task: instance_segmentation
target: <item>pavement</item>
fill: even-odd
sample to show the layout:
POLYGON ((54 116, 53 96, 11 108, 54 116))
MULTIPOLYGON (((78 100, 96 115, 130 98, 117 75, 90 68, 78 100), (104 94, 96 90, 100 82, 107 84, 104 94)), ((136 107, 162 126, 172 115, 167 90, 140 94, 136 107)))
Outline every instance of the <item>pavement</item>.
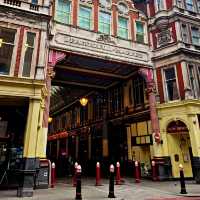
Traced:
MULTIPOLYGON (((187 195, 180 195, 180 182, 176 181, 154 182, 150 180, 142 180, 141 183, 135 183, 133 178, 126 178, 121 185, 115 185, 115 196, 116 196, 115 200, 200 200, 200 186, 193 181, 186 181, 186 185, 187 195)), ((0 200, 17 200, 21 199, 26 200, 74 200, 75 198, 76 188, 72 186, 72 182, 70 178, 66 179, 58 180, 56 184, 55 188, 43 189, 38 189, 34 191, 34 196, 27 198, 16 198, 16 190, 8 190, 0 191, 0 200)), ((102 186, 95 186, 95 179, 84 178, 82 181, 82 200, 104 200, 109 199, 108 196, 109 184, 109 180, 102 180, 102 186)))

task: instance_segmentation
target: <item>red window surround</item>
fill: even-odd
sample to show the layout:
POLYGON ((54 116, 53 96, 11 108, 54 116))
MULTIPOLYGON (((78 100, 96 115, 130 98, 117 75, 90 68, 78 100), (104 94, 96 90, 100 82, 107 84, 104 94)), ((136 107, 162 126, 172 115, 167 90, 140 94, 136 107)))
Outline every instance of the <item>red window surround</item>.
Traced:
POLYGON ((149 0, 149 7, 150 17, 156 16, 155 15, 155 11, 154 0, 149 0))
POLYGON ((181 99, 184 99, 185 98, 184 85, 183 77, 181 63, 180 62, 176 64, 176 68, 178 80, 179 90, 181 99))
POLYGON ((167 10, 171 10, 173 5, 172 2, 172 0, 166 0, 166 4, 167 10))
POLYGON ((16 63, 15 65, 14 76, 16 76, 17 78, 18 74, 20 65, 21 53, 23 44, 24 32, 25 28, 23 25, 20 29, 20 31, 18 43, 16 58, 16 63))
POLYGON ((156 71, 157 78, 158 90, 160 98, 160 103, 164 103, 164 99, 163 84, 162 77, 161 68, 158 68, 156 71))

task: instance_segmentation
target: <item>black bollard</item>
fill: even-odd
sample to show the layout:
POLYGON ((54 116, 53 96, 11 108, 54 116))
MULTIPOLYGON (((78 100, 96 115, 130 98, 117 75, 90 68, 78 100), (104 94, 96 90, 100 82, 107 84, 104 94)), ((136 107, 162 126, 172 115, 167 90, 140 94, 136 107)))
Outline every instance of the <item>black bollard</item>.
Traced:
POLYGON ((185 185, 185 181, 183 168, 182 164, 179 165, 180 171, 180 177, 181 191, 180 193, 183 194, 187 194, 185 185))
POLYGON ((81 189, 81 166, 79 165, 78 164, 77 169, 76 173, 77 171, 76 178, 76 195, 75 200, 82 200, 81 189))
POLYGON ((108 198, 115 198, 114 191, 114 166, 112 163, 110 166, 110 174, 109 189, 109 193, 108 198))

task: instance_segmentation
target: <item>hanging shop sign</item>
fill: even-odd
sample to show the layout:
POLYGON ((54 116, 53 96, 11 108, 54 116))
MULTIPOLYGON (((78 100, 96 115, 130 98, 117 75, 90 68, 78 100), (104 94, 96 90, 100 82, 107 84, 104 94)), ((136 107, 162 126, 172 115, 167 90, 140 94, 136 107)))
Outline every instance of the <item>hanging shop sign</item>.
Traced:
POLYGON ((51 135, 48 136, 48 141, 54 140, 58 139, 67 138, 69 134, 68 132, 64 131, 65 132, 61 132, 51 135))

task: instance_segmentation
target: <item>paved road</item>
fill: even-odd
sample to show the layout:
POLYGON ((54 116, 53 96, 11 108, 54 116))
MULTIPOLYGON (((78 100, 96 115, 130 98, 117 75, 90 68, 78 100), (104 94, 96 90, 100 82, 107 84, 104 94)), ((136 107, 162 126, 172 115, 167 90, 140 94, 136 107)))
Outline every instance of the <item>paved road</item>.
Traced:
MULTIPOLYGON (((122 185, 115 186, 115 194, 116 196, 115 200, 200 200, 200 196, 191 198, 192 197, 187 197, 179 196, 180 186, 175 182, 157 182, 155 183, 151 181, 144 181, 139 184, 135 184, 132 179, 126 179, 124 184, 122 185)), ((35 200, 75 200, 75 188, 71 184, 71 180, 65 180, 57 183, 56 187, 52 189, 42 189, 34 191, 34 197, 30 198, 22 198, 28 200, 28 199, 35 200)), ((84 179, 83 181, 82 194, 83 200, 103 200, 107 199, 108 193, 108 180, 103 180, 103 185, 98 187, 94 186, 95 180, 90 180, 84 179)), ((16 190, 10 191, 0 191, 0 200, 19 200, 19 198, 16 198, 16 190)), ((200 191, 200 186, 190 182, 188 185, 188 189, 189 195, 193 195, 197 196, 200 191)))

